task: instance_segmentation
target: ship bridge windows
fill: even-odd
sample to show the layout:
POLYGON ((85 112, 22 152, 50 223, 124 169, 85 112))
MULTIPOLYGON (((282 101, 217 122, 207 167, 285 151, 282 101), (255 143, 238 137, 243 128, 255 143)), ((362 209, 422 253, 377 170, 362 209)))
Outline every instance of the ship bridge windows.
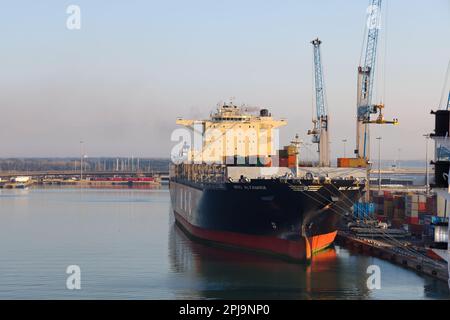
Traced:
POLYGON ((249 118, 247 117, 213 117, 213 121, 222 122, 248 122, 249 120, 249 118))

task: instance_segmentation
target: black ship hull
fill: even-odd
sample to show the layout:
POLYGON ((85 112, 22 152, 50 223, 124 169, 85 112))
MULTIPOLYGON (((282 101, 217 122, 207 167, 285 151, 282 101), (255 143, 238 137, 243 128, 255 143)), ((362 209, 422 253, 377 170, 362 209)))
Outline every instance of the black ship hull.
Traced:
POLYGON ((330 245, 335 239, 338 223, 345 214, 349 213, 352 206, 361 196, 364 186, 355 184, 354 180, 336 180, 318 183, 311 180, 297 179, 286 180, 280 179, 257 179, 246 182, 232 182, 205 184, 178 179, 171 179, 170 184, 171 201, 177 224, 192 237, 222 245, 274 255, 286 259, 299 261, 311 258, 312 254, 330 245))

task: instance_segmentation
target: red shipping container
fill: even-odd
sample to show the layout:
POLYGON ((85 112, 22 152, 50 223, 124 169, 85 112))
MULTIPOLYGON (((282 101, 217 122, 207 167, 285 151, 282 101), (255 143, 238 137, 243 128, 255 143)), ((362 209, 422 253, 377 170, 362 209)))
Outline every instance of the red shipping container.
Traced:
POLYGON ((428 197, 427 200, 427 209, 426 209, 429 214, 436 215, 437 213, 437 207, 436 198, 434 197, 428 197))
POLYGON ((279 161, 279 166, 282 167, 288 167, 288 159, 286 158, 280 158, 279 161))
POLYGON ((418 207, 418 211, 421 212, 426 212, 426 202, 419 202, 418 207))
POLYGON ((423 225, 410 224, 409 226, 409 230, 411 234, 416 235, 420 235, 418 236, 422 235, 423 231, 423 225))
POLYGON ((296 163, 296 156, 294 155, 290 155, 288 158, 288 166, 291 167, 295 167, 296 163))
POLYGON ((387 200, 393 199, 393 194, 389 191, 384 191, 384 199, 387 200))
POLYGON ((413 225, 419 225, 419 218, 417 217, 409 217, 406 219, 408 224, 413 225))
POLYGON ((405 220, 399 219, 394 219, 391 221, 391 225, 395 228, 399 228, 403 225, 404 221, 405 220))

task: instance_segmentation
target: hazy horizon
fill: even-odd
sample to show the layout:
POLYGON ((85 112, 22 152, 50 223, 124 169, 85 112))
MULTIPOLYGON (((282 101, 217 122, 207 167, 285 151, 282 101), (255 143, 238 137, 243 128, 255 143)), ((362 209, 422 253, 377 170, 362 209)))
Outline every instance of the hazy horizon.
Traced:
MULTIPOLYGON (((288 119, 288 126, 281 131, 282 144, 286 144, 298 132, 304 141, 311 141, 305 132, 311 127, 312 107, 312 48, 310 41, 318 36, 321 40, 330 122, 332 158, 343 156, 342 139, 347 139, 346 154, 351 157, 355 142, 356 84, 356 69, 359 64, 368 0, 276 1, 175 1, 167 2, 145 1, 19 1, 3 4, 0 13, 0 34, 4 44, 0 54, 2 69, 0 76, 1 125, 0 158, 23 157, 78 157, 81 139, 89 157, 108 156, 168 158, 173 144, 169 139, 177 117, 194 117, 207 118, 218 102, 234 97, 236 103, 269 108, 275 117, 288 119), (81 7, 81 30, 66 29, 67 8, 71 3, 81 7)), ((436 0, 427 2, 399 0, 384 6, 383 37, 380 41, 380 59, 385 61, 385 73, 378 80, 377 98, 384 90, 385 118, 399 118, 400 126, 372 126, 372 137, 382 136, 382 159, 403 159, 420 160, 425 158, 425 140, 422 135, 433 130, 433 117, 428 113, 439 106, 450 55, 450 0, 436 0)), ((372 140, 372 157, 377 157, 377 144, 372 140)))
MULTIPOLYGON (((127 159, 137 161, 138 159, 143 160, 167 160, 171 161, 170 156, 162 157, 146 157, 124 156, 116 156, 112 155, 106 156, 94 156, 90 157, 87 155, 85 155, 85 159, 91 160, 108 159, 127 159)), ((43 157, 26 156, 24 157, 0 157, 0 161, 11 160, 74 160, 76 161, 80 159, 80 156, 70 156, 48 157, 43 156, 43 157)), ((405 159, 385 158, 381 158, 382 165, 397 163, 423 163, 426 159, 405 159)), ((375 157, 370 161, 376 166, 379 158, 375 157)), ((336 159, 332 159, 332 164, 336 164, 336 159)))

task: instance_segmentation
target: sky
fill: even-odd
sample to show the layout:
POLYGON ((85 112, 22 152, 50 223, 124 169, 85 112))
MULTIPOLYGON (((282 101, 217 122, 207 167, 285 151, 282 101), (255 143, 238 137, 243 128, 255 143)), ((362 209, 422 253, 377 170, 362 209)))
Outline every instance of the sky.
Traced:
MULTIPOLYGON (((287 119, 289 124, 281 132, 282 143, 287 143, 297 132, 306 142, 311 140, 305 133, 311 126, 313 90, 312 83, 312 39, 318 37, 323 41, 322 50, 329 115, 332 157, 343 156, 343 139, 347 139, 347 157, 355 145, 356 90, 357 68, 359 63, 366 19, 367 0, 322 0, 298 1, 216 0, 164 1, 70 0, 10 1, 0 0, 0 111, 0 157, 62 157, 79 155, 80 140, 84 141, 85 152, 90 156, 168 157, 175 143, 169 140, 177 117, 206 118, 219 102, 228 101, 233 96, 236 103, 269 108, 274 116, 287 119), (81 10, 80 30, 69 30, 66 25, 68 5, 78 5, 81 10)), ((450 56, 450 0, 421 1, 417 0, 385 1, 380 50, 380 70, 385 70, 377 79, 377 99, 384 101, 386 118, 399 118, 400 126, 372 126, 372 137, 382 136, 382 159, 421 159, 425 157, 425 141, 422 135, 433 131, 433 118, 429 111, 439 107, 450 56)), ((377 154, 377 144, 372 140, 372 154, 377 154)))

